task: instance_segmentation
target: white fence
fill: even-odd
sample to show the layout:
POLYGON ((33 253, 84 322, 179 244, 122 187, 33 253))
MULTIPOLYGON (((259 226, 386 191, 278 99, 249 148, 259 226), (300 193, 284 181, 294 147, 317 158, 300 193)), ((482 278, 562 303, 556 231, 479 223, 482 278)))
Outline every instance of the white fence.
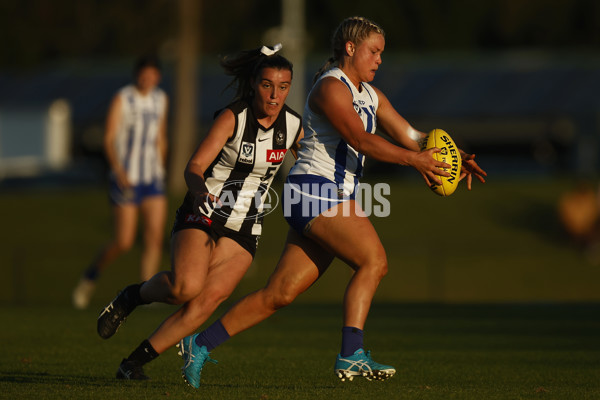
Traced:
POLYGON ((46 108, 12 108, 0 109, 0 179, 15 177, 25 177, 36 176, 49 171, 59 171, 67 167, 71 160, 71 109, 67 100, 59 99, 53 102, 46 108))

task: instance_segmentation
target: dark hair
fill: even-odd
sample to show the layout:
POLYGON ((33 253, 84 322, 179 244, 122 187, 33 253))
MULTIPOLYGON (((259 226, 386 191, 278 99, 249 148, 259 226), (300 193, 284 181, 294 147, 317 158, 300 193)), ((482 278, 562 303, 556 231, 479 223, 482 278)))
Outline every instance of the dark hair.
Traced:
POLYGON ((386 36, 383 30, 377 23, 363 17, 356 16, 347 18, 340 23, 333 35, 332 40, 332 48, 333 54, 319 70, 313 79, 313 85, 317 81, 319 77, 333 66, 333 65, 341 60, 345 53, 345 46, 348 41, 354 42, 357 45, 368 37, 373 32, 386 36))
POLYGON ((236 87, 236 92, 233 102, 253 95, 252 82, 264 68, 288 69, 293 74, 293 64, 284 57, 278 54, 266 55, 261 52, 262 47, 244 51, 232 56, 226 56, 222 58, 220 64, 224 69, 226 74, 235 77, 227 86, 226 89, 230 87, 236 87))
POLYGON ((142 69, 148 67, 153 67, 160 71, 161 71, 161 64, 159 58, 154 54, 146 54, 139 57, 135 62, 134 67, 133 74, 136 78, 142 69))

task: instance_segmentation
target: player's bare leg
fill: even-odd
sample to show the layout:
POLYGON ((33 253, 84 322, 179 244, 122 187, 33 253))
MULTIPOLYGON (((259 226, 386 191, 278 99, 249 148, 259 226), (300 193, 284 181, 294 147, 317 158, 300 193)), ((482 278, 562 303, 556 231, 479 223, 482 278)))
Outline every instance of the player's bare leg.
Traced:
POLYGON ((315 219, 307 236, 314 240, 351 266, 355 271, 347 287, 344 299, 344 325, 363 329, 370 308, 371 302, 379 283, 387 272, 387 260, 385 252, 378 235, 371 223, 354 199, 340 204, 315 219))
MULTIPOLYGON (((314 221, 308 238, 290 230, 283 254, 266 287, 243 298, 218 321, 220 328, 212 329, 215 323, 201 334, 210 331, 210 335, 223 329, 226 338, 242 331, 267 318, 278 309, 289 304, 301 293, 308 289, 322 274, 332 261, 334 253, 352 266, 355 272, 348 286, 344 302, 345 313, 344 318, 345 325, 362 331, 374 293, 381 279, 387 271, 387 264, 384 250, 374 229, 355 202, 343 202, 338 212, 319 216, 314 221), (348 210, 340 209, 345 203, 348 210)), ((363 350, 361 345, 355 354, 342 358, 338 355, 335 371, 342 380, 351 379, 356 375, 362 375, 370 379, 386 379, 395 373, 395 368, 374 362, 370 357, 370 353, 363 350)), ((188 352, 195 352, 201 360, 199 370, 205 361, 210 360, 209 352, 212 348, 202 344, 204 340, 197 340, 195 336, 184 338, 183 343, 188 352)), ((199 374, 190 373, 192 380, 186 376, 186 380, 197 388, 199 384, 199 374)))
POLYGON ((150 336, 149 341, 159 354, 163 352, 180 341, 184 337, 189 335, 201 326, 212 314, 221 303, 228 298, 241 280, 252 263, 252 256, 231 238, 223 237, 218 240, 217 244, 211 255, 210 265, 204 286, 200 293, 194 298, 186 303, 179 309, 165 320, 155 332, 150 336))
POLYGON ((141 286, 140 295, 144 302, 162 302, 172 304, 182 304, 196 297, 201 291, 205 283, 209 268, 211 255, 215 247, 215 243, 206 232, 196 229, 183 229, 174 234, 171 247, 171 271, 159 272, 141 286))
POLYGON ((334 371, 341 380, 351 380, 356 376, 363 376, 370 380, 384 380, 396 374, 392 366, 377 363, 370 357, 370 352, 364 350, 363 339, 363 328, 376 290, 381 280, 387 272, 387 260, 385 251, 373 226, 356 201, 352 200, 340 204, 316 218, 313 223, 308 236, 350 265, 355 271, 346 289, 344 300, 344 326, 342 330, 342 351, 337 356, 334 371))
POLYGON ((333 256, 316 243, 302 236, 291 228, 288 233, 287 240, 281 257, 266 286, 259 290, 246 296, 231 308, 221 319, 223 325, 231 336, 249 328, 266 319, 278 309, 290 304, 297 296, 305 291, 318 279, 331 263, 333 256))
POLYGON ((330 263, 333 257, 309 239, 302 237, 295 232, 290 230, 284 252, 276 269, 266 287, 247 296, 235 305, 226 315, 224 319, 218 320, 200 334, 185 337, 180 343, 181 353, 184 359, 183 375, 185 380, 193 387, 198 388, 200 384, 201 372, 204 365, 207 361, 215 361, 210 358, 210 350, 230 337, 230 336, 265 319, 279 308, 291 303, 296 296, 304 291, 320 277, 319 270, 324 271, 330 263), (304 242, 304 247, 298 244, 304 242))
POLYGON ((114 231, 113 240, 111 240, 99 255, 96 262, 100 272, 116 259, 120 255, 130 250, 134 243, 137 230, 138 214, 138 206, 131 204, 126 204, 122 205, 117 205, 113 206, 114 231))
MULTIPOLYGON (((199 294, 166 319, 152 335, 141 343, 128 357, 122 361, 117 374, 117 378, 138 379, 146 379, 142 368, 144 364, 150 361, 191 333, 207 320, 221 302, 227 298, 235 288, 251 264, 252 256, 236 242, 229 238, 221 237, 213 251, 204 255, 203 259, 211 259, 204 285, 199 294)), ((186 246, 178 246, 176 252, 174 266, 180 265, 188 259, 184 256, 192 249, 186 250, 186 246)), ((182 353, 184 360, 192 358, 189 352, 185 352, 182 345, 182 353)), ((203 354, 198 354, 194 361, 199 361, 203 354)), ((185 244, 193 244, 194 240, 184 242, 185 244)), ((182 270, 179 266, 173 270, 182 270)), ((200 376, 199 371, 193 375, 200 376)), ((203 361, 210 360, 206 356, 203 361)))
POLYGON ((144 245, 141 258, 140 275, 142 281, 147 281, 158 272, 161 260, 163 244, 164 230, 167 214, 167 201, 165 196, 162 195, 158 196, 154 196, 144 199, 140 206, 140 211, 144 225, 143 234, 143 241, 144 245))
POLYGON ((182 304, 196 297, 203 288, 208 271, 211 255, 215 245, 213 241, 206 232, 195 229, 185 229, 174 233, 172 244, 172 270, 157 273, 148 281, 141 285, 131 285, 124 289, 103 311, 98 318, 97 329, 100 336, 106 339, 113 335, 136 306, 153 302, 162 302, 172 304, 182 304))
POLYGON ((105 268, 113 262, 117 257, 131 249, 134 243, 137 227, 138 209, 136 205, 130 204, 115 205, 112 207, 113 221, 113 237, 110 242, 103 247, 96 256, 84 275, 80 280, 73 293, 73 303, 76 308, 83 309, 87 307, 95 289, 95 282, 97 278, 105 268))

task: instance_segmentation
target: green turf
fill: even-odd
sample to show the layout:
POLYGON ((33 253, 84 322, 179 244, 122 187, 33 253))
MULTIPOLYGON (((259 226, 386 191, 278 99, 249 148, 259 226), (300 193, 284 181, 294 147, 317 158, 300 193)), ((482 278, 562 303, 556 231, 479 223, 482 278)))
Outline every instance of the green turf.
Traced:
MULTIPOLYGON (((77 312, 70 308, 70 294, 82 270, 110 234, 110 216, 103 188, 3 190, 0 195, 3 222, 0 231, 0 322, 0 398, 63 399, 97 398, 108 399, 200 398, 207 399, 347 399, 352 398, 449 399, 600 399, 600 322, 600 267, 589 260, 563 233, 557 221, 555 209, 558 196, 572 184, 567 180, 492 181, 469 193, 462 187, 448 199, 436 196, 414 178, 392 184, 391 217, 372 219, 388 253, 389 273, 380 285, 367 326, 367 344, 378 361, 396 365, 399 374, 387 382, 338 382, 331 372, 341 328, 340 302, 350 271, 341 263, 336 261, 326 275, 293 305, 257 327, 231 340, 214 354, 221 364, 207 366, 199 392, 183 386, 179 371, 181 361, 172 349, 146 368, 153 380, 147 383, 117 382, 113 378, 117 365, 173 309, 167 306, 138 310, 115 337, 103 342, 94 332, 97 312, 125 285, 137 280, 139 245, 112 265, 101 278, 89 311, 77 312)), ((287 228, 278 210, 268 217, 255 262, 231 300, 263 285, 277 261, 287 228)), ((172 215, 181 198, 172 198, 169 208, 172 215)), ((163 265, 168 269, 168 242, 163 265)))
POLYGON ((219 365, 208 364, 203 373, 202 387, 196 391, 185 385, 180 375, 181 360, 173 348, 147 366, 146 371, 153 379, 149 382, 125 382, 114 380, 114 374, 119 362, 149 333, 170 308, 140 309, 132 315, 122 329, 111 339, 104 341, 95 335, 95 311, 76 312, 67 307, 23 307, 1 308, 0 315, 4 327, 0 334, 3 349, 0 364, 0 397, 10 399, 153 399, 176 398, 229 399, 490 399, 596 399, 600 397, 600 321, 600 305, 435 305, 377 304, 369 317, 367 341, 375 359, 396 366, 398 375, 385 382, 370 382, 360 379, 350 382, 339 382, 331 370, 339 344, 339 305, 291 305, 262 324, 232 339, 212 353, 219 365))
MULTIPOLYGON (((377 300, 392 302, 465 302, 600 301, 600 265, 592 264, 565 236, 556 219, 556 202, 561 193, 571 185, 568 180, 545 180, 495 181, 491 178, 487 185, 477 185, 471 193, 461 187, 450 197, 442 198, 432 193, 417 179, 393 182, 390 195, 391 215, 386 218, 371 218, 388 253, 389 273, 378 288, 377 300)), ((111 221, 104 188, 75 188, 66 190, 49 189, 8 191, 0 194, 0 207, 3 211, 0 232, 0 265, 4 274, 0 284, 0 304, 45 304, 64 305, 70 303, 70 293, 81 272, 111 233, 111 221)), ((238 296, 263 285, 278 260, 287 230, 280 208, 268 216, 255 261, 236 292, 238 296)), ((139 245, 108 268, 100 281, 94 305, 100 307, 125 285, 138 279, 139 245)), ((336 260, 329 271, 300 301, 339 301, 350 273, 346 266, 336 260)), ((164 231, 169 232, 173 214, 182 198, 176 196, 169 203, 169 221, 164 231)), ((168 241, 165 245, 164 268, 168 268, 168 241)))

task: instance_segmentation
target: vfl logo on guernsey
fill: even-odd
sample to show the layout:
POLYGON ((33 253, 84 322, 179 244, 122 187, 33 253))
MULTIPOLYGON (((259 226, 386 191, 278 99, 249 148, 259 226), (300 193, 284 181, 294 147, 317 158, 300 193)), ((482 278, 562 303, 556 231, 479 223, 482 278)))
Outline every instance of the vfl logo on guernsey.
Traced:
POLYGON ((242 142, 241 149, 238 159, 239 163, 253 164, 254 160, 255 144, 253 143, 246 142, 242 142))
POLYGON ((281 163, 283 160, 285 156, 287 150, 285 149, 276 149, 272 150, 270 149, 268 150, 267 151, 267 162, 276 163, 281 163))

